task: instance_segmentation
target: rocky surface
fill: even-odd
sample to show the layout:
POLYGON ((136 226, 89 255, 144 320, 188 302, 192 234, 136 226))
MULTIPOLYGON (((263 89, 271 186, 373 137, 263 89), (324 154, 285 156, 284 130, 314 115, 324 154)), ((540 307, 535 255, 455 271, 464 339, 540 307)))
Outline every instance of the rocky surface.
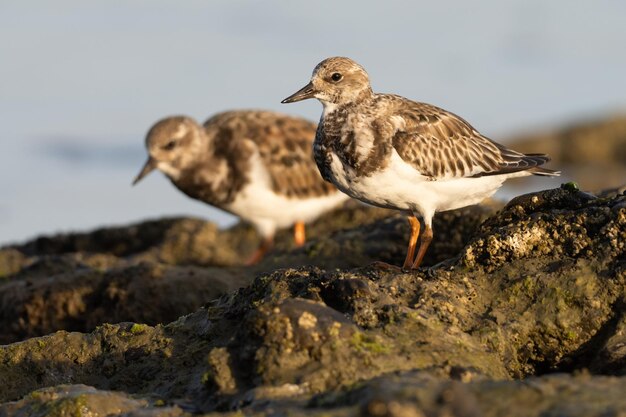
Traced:
POLYGON ((594 196, 571 185, 519 197, 502 208, 481 206, 443 214, 435 219, 435 243, 428 255, 430 267, 407 273, 379 262, 401 263, 408 230, 404 217, 360 206, 347 208, 310 227, 311 239, 304 248, 291 248, 288 233, 280 237, 277 249, 261 264, 249 269, 236 265, 241 253, 255 246, 249 230, 240 226, 223 232, 206 223, 183 218, 84 234, 43 239, 1 250, 0 324, 5 342, 23 340, 0 347, 0 415, 123 415, 170 416, 198 413, 223 415, 514 416, 626 416, 626 388, 626 196, 620 188, 594 196))
MULTIPOLYGON (((249 227, 239 226, 221 231, 212 223, 194 219, 169 219, 147 222, 127 227, 102 229, 89 233, 43 237, 28 243, 0 249, 0 284, 0 343, 7 343, 47 334, 56 330, 91 331, 99 324, 109 322, 134 321, 151 325, 175 321, 179 316, 196 311, 207 301, 250 283, 258 274, 280 268, 303 265, 317 265, 327 268, 349 268, 379 260, 397 264, 403 259, 408 232, 405 218, 392 212, 351 203, 341 210, 330 214, 308 227, 309 243, 301 248, 293 248, 291 233, 284 231, 278 236, 276 248, 263 262, 251 268, 239 265, 258 244, 258 238, 249 227)), ((496 206, 484 206, 443 214, 434 223, 446 237, 435 242, 428 262, 435 263, 455 255, 469 239, 482 220, 494 212, 496 206)))

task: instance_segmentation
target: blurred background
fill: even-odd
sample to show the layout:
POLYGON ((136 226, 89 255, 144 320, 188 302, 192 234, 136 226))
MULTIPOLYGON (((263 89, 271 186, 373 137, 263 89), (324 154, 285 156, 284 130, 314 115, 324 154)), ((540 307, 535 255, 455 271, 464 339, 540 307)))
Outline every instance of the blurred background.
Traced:
MULTIPOLYGON (((145 161, 144 134, 157 119, 172 114, 187 114, 202 121, 215 112, 235 108, 267 108, 318 120, 322 106, 315 100, 284 106, 279 101, 307 83, 314 66, 325 57, 342 54, 358 61, 369 71, 375 91, 397 93, 416 100, 433 103, 459 114, 492 139, 537 152, 549 152, 556 158, 551 167, 565 170, 565 178, 527 183, 524 190, 553 187, 573 178, 588 187, 616 185, 624 181, 626 92, 626 1, 573 2, 569 0, 455 1, 332 1, 296 2, 269 0, 261 2, 227 0, 217 1, 13 1, 1 0, 0 5, 0 244, 22 241, 35 235, 86 229, 172 215, 195 215, 227 225, 234 221, 232 217, 181 195, 159 172, 151 175, 134 188, 129 185, 145 161), (566 168, 590 160, 595 163, 580 170, 566 168)), ((499 197, 506 198, 521 191, 513 185, 504 188, 499 197)))

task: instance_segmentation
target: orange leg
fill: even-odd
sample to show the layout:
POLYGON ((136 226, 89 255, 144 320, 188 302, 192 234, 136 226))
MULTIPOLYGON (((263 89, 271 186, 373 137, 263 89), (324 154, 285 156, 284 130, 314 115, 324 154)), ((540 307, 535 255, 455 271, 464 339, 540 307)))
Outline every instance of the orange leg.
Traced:
POLYGON ((250 257, 246 260, 245 265, 250 266, 255 264, 259 262, 272 247, 273 245, 273 237, 263 239, 260 245, 250 257))
POLYGON ((299 221, 295 223, 294 228, 294 236, 295 244, 299 247, 304 245, 306 240, 305 229, 305 223, 301 221, 299 221))
POLYGON ((433 233, 432 229, 430 225, 426 224, 425 229, 421 236, 420 244, 417 256, 411 268, 412 269, 418 269, 431 242, 433 237, 433 233))
POLYGON ((412 216, 408 216, 408 221, 410 225, 411 229, 411 233, 408 246, 407 253, 402 269, 407 270, 411 268, 413 264, 414 256, 416 245, 420 230, 420 222, 415 216, 411 215, 412 216))

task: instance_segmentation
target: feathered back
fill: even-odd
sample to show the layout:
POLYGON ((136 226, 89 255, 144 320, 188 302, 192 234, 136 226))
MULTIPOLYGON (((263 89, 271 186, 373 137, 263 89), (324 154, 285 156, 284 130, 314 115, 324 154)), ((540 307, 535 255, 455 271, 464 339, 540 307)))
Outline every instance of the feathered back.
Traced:
POLYGON ((249 141, 255 145, 272 182, 273 191, 285 196, 303 198, 329 195, 337 191, 333 186, 322 179, 312 157, 311 151, 317 125, 304 119, 268 111, 252 110, 248 111, 231 111, 218 114, 208 119, 203 125, 212 141, 215 154, 231 160, 237 156, 232 153, 237 148, 242 148, 242 142, 249 141))
POLYGON ((482 135, 462 118, 450 112, 429 104, 414 102, 398 96, 380 94, 375 98, 387 101, 392 114, 396 117, 397 131, 393 138, 393 145, 401 158, 412 165, 424 175, 437 179, 449 178, 476 177, 506 174, 527 171, 537 175, 556 176, 560 172, 538 167, 551 159, 545 154, 523 154, 507 148, 482 135))

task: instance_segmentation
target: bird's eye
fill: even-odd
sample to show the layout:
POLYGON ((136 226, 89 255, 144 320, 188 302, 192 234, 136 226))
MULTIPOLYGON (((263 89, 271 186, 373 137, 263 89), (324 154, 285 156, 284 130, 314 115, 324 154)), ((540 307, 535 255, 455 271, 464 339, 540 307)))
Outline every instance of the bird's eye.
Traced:
POLYGON ((176 141, 172 140, 171 140, 161 147, 164 150, 168 150, 168 151, 173 149, 176 145, 176 141))
POLYGON ((331 75, 331 79, 335 82, 336 82, 340 81, 343 77, 340 73, 336 72, 331 75))

